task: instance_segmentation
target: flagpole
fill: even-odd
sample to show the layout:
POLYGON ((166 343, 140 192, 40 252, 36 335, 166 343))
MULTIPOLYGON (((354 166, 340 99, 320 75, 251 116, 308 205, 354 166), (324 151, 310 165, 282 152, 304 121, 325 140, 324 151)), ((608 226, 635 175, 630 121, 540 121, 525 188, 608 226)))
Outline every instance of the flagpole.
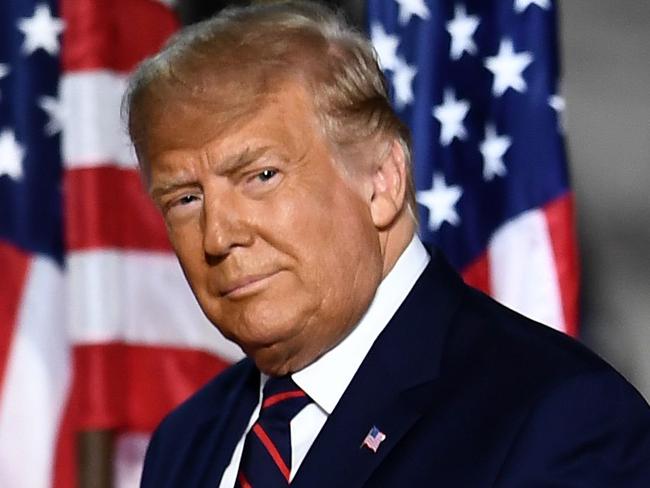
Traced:
POLYGON ((78 443, 78 472, 79 488, 113 488, 114 433, 113 430, 93 430, 80 432, 77 439, 78 443))

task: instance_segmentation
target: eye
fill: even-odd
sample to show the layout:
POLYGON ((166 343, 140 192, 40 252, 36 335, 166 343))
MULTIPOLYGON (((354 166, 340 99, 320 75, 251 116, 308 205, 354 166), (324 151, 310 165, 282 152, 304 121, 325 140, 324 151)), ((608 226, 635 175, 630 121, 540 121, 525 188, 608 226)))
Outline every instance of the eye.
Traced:
POLYGON ((274 169, 265 169, 256 175, 256 176, 260 181, 265 182, 270 180, 276 175, 278 171, 274 169))
POLYGON ((258 168, 245 175, 244 179, 241 182, 243 191, 249 196, 253 198, 261 198, 266 195, 273 192, 280 184, 283 180, 284 174, 281 170, 275 167, 268 167, 264 168, 258 168))
POLYGON ((200 195, 189 193, 187 194, 183 194, 170 200, 165 206, 168 210, 184 208, 184 207, 193 206, 194 203, 200 200, 200 195))
POLYGON ((176 201, 176 204, 181 205, 186 205, 191 203, 198 199, 195 195, 185 195, 181 197, 176 201))

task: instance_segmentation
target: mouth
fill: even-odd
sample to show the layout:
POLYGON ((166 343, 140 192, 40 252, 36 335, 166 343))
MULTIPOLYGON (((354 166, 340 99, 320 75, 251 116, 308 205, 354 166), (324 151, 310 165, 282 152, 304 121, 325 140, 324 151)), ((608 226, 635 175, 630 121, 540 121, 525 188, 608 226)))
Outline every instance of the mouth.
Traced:
POLYGON ((271 279, 273 277, 279 273, 279 271, 273 271, 275 272, 261 274, 249 275, 229 282, 226 286, 221 289, 220 296, 232 299, 244 298, 258 292, 266 286, 271 279))

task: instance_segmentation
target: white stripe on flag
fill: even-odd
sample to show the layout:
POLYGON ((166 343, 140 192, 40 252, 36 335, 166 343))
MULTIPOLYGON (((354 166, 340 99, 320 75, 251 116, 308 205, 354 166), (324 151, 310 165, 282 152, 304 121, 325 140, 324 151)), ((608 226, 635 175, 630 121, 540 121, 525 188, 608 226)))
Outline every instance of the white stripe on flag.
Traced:
POLYGON ((0 411, 0 486, 15 488, 50 488, 58 429, 66 402, 71 375, 68 337, 64 328, 64 290, 62 273, 53 261, 44 257, 33 257, 19 311, 16 331, 8 361, 0 411))
POLYGON ((97 344, 120 341, 132 344, 192 348, 214 353, 228 361, 235 361, 244 357, 239 347, 224 338, 205 318, 187 284, 175 256, 170 253, 157 253, 138 251, 75 251, 68 256, 69 293, 73 300, 69 305, 71 332, 75 344, 97 344))
POLYGON ((126 77, 107 70, 97 70, 68 73, 62 77, 61 86, 62 113, 63 122, 62 143, 63 159, 67 168, 94 166, 110 163, 125 167, 136 167, 136 158, 125 128, 122 123, 120 111, 121 100, 126 87, 126 77))
POLYGON ((113 467, 114 469, 114 484, 115 488, 135 488, 139 487, 146 449, 150 438, 149 434, 135 433, 128 432, 119 435, 116 440, 115 445, 115 451, 113 467))
POLYGON ((507 306, 528 317, 562 331, 565 330, 559 286, 552 246, 545 216, 543 210, 533 210, 524 213, 502 226, 494 235, 488 247, 491 288, 494 298, 507 306))

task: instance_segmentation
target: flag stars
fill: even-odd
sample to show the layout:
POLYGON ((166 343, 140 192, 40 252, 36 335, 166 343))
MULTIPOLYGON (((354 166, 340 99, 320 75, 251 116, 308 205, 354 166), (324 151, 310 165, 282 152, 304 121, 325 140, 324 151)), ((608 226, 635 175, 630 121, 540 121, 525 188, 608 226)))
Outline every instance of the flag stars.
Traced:
POLYGON ((397 35, 391 35, 387 34, 382 25, 378 23, 373 23, 371 27, 371 39, 377 53, 381 67, 385 70, 394 70, 398 64, 397 50, 399 43, 399 39, 397 35))
POLYGON ((564 131, 566 123, 565 115, 566 103, 565 99, 560 95, 554 94, 548 97, 548 102, 549 106, 555 111, 558 119, 558 128, 560 131, 564 131))
POLYGON ((15 180, 19 180, 23 174, 23 161, 25 152, 23 147, 17 142, 13 131, 6 129, 0 132, 0 177, 6 175, 15 180))
POLYGON ((45 126, 45 133, 49 136, 53 136, 62 131, 65 120, 65 113, 63 104, 57 98, 49 96, 43 96, 38 99, 38 104, 41 109, 45 111, 49 118, 49 119, 45 126))
POLYGON ((395 90, 395 104, 397 109, 400 110, 414 101, 413 85, 413 80, 418 71, 415 66, 410 65, 400 58, 398 58, 397 66, 396 66, 393 77, 393 83, 395 90))
MULTIPOLYGON (((0 64, 0 80, 7 76, 9 74, 10 70, 9 65, 1 63, 0 64)), ((0 90, 0 98, 1 100, 2 93, 0 90)))
POLYGON ((473 37, 480 23, 479 16, 468 16, 464 5, 458 4, 455 8, 455 15, 453 19, 446 24, 446 28, 451 37, 450 54, 451 58, 455 60, 460 59, 465 52, 469 54, 476 54, 477 50, 473 37))
POLYGON ((399 6, 399 11, 398 20, 401 25, 407 25, 413 15, 415 15, 424 20, 430 19, 430 12, 424 0, 394 0, 399 6))
POLYGON ((457 185, 447 185, 444 176, 440 173, 434 173, 432 182, 432 186, 430 190, 422 191, 417 192, 416 197, 417 201, 428 208, 429 213, 428 226, 433 231, 437 231, 445 221, 452 225, 457 226, 460 222, 460 218, 455 208, 455 206, 463 194, 461 187, 457 185))
POLYGON ((558 114, 564 112, 566 105, 565 99, 561 95, 555 94, 549 97, 548 100, 549 105, 555 110, 558 114))
POLYGON ((23 46, 23 51, 28 55, 40 48, 46 51, 51 55, 56 55, 59 51, 59 42, 58 37, 65 28, 65 23, 61 20, 52 16, 49 6, 45 4, 38 4, 32 17, 19 19, 17 25, 19 30, 23 32, 25 36, 25 40, 23 46))
POLYGON ((484 160, 483 171, 483 177, 485 181, 489 181, 493 180, 495 176, 504 176, 508 173, 503 160, 505 154, 512 144, 512 139, 506 135, 498 136, 494 125, 488 124, 486 127, 485 138, 481 143, 479 148, 484 160))
POLYGON ((534 4, 541 8, 541 9, 548 10, 551 8, 550 0, 515 0, 514 5, 514 10, 518 13, 525 11, 529 6, 534 4))
POLYGON ((501 41, 498 54, 496 56, 486 58, 484 63, 486 68, 490 70, 494 76, 492 91, 495 96, 502 96, 509 87, 521 93, 527 91, 527 84, 523 77, 523 71, 533 62, 533 55, 529 52, 514 53, 513 40, 506 38, 501 41))
POLYGON ((470 108, 470 103, 466 100, 456 100, 453 90, 447 88, 444 92, 443 103, 434 107, 433 112, 433 116, 441 123, 440 136, 440 143, 444 146, 449 145, 455 137, 461 140, 467 138, 467 132, 463 122, 470 108))

